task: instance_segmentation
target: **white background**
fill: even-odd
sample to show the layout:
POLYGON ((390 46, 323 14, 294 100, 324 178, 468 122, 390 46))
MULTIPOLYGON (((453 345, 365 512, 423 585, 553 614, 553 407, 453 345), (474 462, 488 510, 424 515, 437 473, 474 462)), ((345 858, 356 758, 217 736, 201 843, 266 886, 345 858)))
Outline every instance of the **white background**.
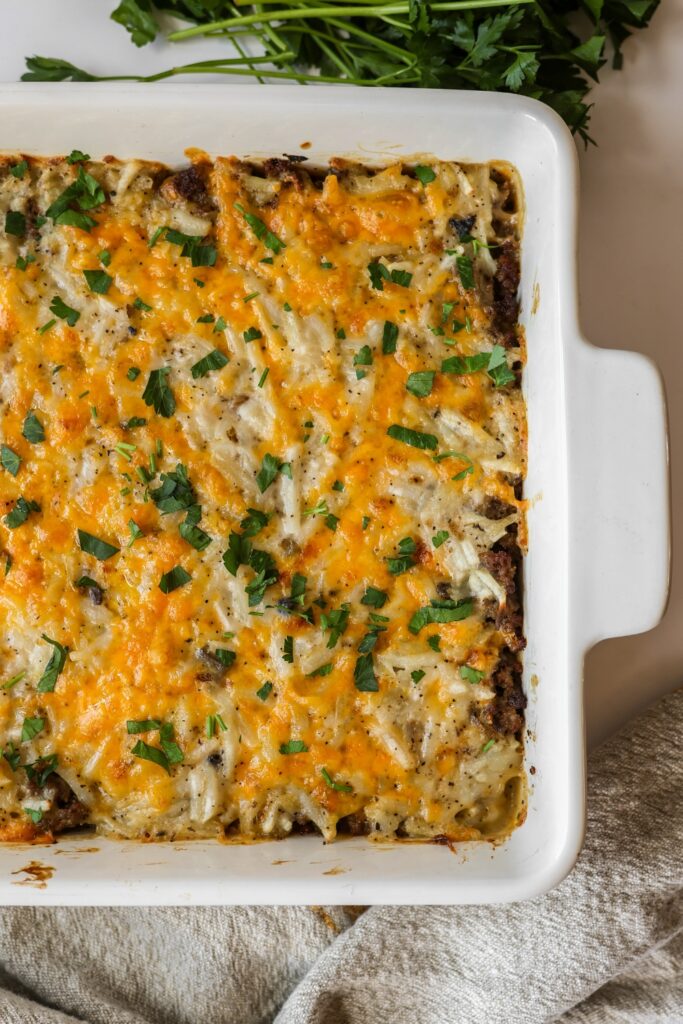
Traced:
MULTIPOLYGON (((650 28, 625 44, 625 69, 617 73, 605 68, 592 96, 596 105, 590 130, 599 145, 579 152, 582 166, 579 272, 582 319, 586 336, 597 344, 642 350, 655 358, 663 372, 668 393, 672 457, 674 547, 683 510, 683 452, 677 443, 683 433, 683 0, 663 0, 650 28)), ((25 55, 59 56, 97 74, 151 73, 173 65, 223 56, 226 44, 219 39, 198 39, 175 45, 159 42, 137 51, 125 30, 108 19, 116 0, 5 0, 0 50, 0 81, 16 81, 23 71, 25 55)), ((675 572, 669 608, 660 627, 642 636, 604 642, 589 655, 586 674, 586 698, 589 740, 593 745, 657 696, 678 687, 683 675, 683 582, 675 572)), ((219 76, 195 76, 187 81, 248 82, 219 76)))

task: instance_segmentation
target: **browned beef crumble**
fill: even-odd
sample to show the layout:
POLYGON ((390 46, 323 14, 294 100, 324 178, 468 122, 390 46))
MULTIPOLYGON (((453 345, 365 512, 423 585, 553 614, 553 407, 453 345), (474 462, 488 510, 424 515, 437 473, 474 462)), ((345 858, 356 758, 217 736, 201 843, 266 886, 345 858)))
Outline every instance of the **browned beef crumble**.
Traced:
POLYGON ((208 211, 214 208, 214 203, 211 197, 208 186, 208 170, 199 165, 191 165, 166 179, 162 186, 167 198, 172 198, 174 195, 195 204, 202 210, 208 211))
POLYGON ((503 735, 511 735, 520 733, 524 723, 524 713, 527 703, 521 684, 521 669, 519 658, 512 651, 504 650, 493 674, 491 682, 496 695, 493 701, 486 705, 481 712, 481 721, 494 732, 503 735))
POLYGON ((493 299, 492 303, 493 319, 493 327, 498 333, 505 347, 512 347, 517 344, 515 329, 519 313, 519 304, 518 293, 520 282, 520 264, 518 243, 511 239, 505 239, 495 251, 496 270, 493 280, 493 299))
POLYGON ((88 808, 78 800, 74 792, 62 777, 53 772, 47 779, 41 788, 31 781, 28 782, 28 791, 32 794, 50 802, 51 806, 48 810, 44 811, 41 820, 37 826, 40 830, 57 834, 86 824, 88 819, 88 808))

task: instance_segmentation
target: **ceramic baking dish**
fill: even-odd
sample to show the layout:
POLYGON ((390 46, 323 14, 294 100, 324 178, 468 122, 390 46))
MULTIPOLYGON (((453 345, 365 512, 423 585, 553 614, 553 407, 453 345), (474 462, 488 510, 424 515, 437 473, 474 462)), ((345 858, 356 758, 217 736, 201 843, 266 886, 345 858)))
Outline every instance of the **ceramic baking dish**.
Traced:
POLYGON ((520 169, 526 204, 523 250, 522 320, 529 344, 524 384, 529 416, 529 552, 525 567, 525 685, 529 700, 526 754, 531 789, 527 822, 502 845, 464 844, 454 848, 412 842, 377 844, 360 837, 326 845, 310 835, 243 846, 213 842, 144 844, 85 837, 63 839, 53 846, 0 846, 0 896, 5 903, 55 904, 400 903, 477 903, 518 900, 540 894, 558 883, 574 864, 582 842, 585 807, 582 672, 585 652, 601 638, 640 632, 655 626, 664 609, 668 582, 668 479, 664 399, 658 371, 642 354, 593 348, 582 339, 578 325, 575 268, 577 176, 574 144, 561 120, 543 104, 507 95, 420 90, 182 85, 124 86, 67 84, 0 86, 0 140, 7 151, 62 155, 77 146, 95 156, 144 157, 179 165, 186 147, 201 147, 212 153, 258 156, 300 152, 316 163, 335 155, 355 156, 366 162, 421 155, 477 161, 505 159, 520 169))

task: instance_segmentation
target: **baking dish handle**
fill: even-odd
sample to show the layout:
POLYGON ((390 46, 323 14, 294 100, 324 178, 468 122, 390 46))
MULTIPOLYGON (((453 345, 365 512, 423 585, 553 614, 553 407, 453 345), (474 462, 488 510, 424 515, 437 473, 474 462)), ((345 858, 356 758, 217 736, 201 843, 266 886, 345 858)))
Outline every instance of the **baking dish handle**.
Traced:
POLYGON ((668 594, 670 555, 669 520, 669 478, 665 399, 662 381, 655 365, 646 357, 634 352, 596 348, 581 339, 573 348, 568 365, 568 389, 570 434, 568 438, 570 505, 570 575, 575 634, 586 649, 604 638, 634 634, 653 628, 663 616, 668 594))

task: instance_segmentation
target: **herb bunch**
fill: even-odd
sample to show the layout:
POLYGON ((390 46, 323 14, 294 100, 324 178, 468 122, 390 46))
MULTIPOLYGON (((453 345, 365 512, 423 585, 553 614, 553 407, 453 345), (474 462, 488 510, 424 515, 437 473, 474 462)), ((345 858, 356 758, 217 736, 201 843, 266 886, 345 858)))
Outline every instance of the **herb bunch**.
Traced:
POLYGON ((226 58, 177 66, 153 75, 98 76, 59 58, 35 56, 26 59, 28 71, 21 78, 28 81, 156 80, 176 75, 212 72, 274 80, 338 82, 366 85, 494 90, 524 94, 546 102, 562 116, 572 130, 588 142, 589 105, 585 96, 606 60, 606 47, 610 47, 613 68, 622 66, 622 43, 634 30, 647 26, 660 0, 400 0, 216 0, 122 0, 110 16, 127 29, 135 46, 141 47, 153 41, 161 31, 159 16, 168 13, 191 23, 166 35, 173 42, 200 35, 223 36, 231 48, 226 58))

